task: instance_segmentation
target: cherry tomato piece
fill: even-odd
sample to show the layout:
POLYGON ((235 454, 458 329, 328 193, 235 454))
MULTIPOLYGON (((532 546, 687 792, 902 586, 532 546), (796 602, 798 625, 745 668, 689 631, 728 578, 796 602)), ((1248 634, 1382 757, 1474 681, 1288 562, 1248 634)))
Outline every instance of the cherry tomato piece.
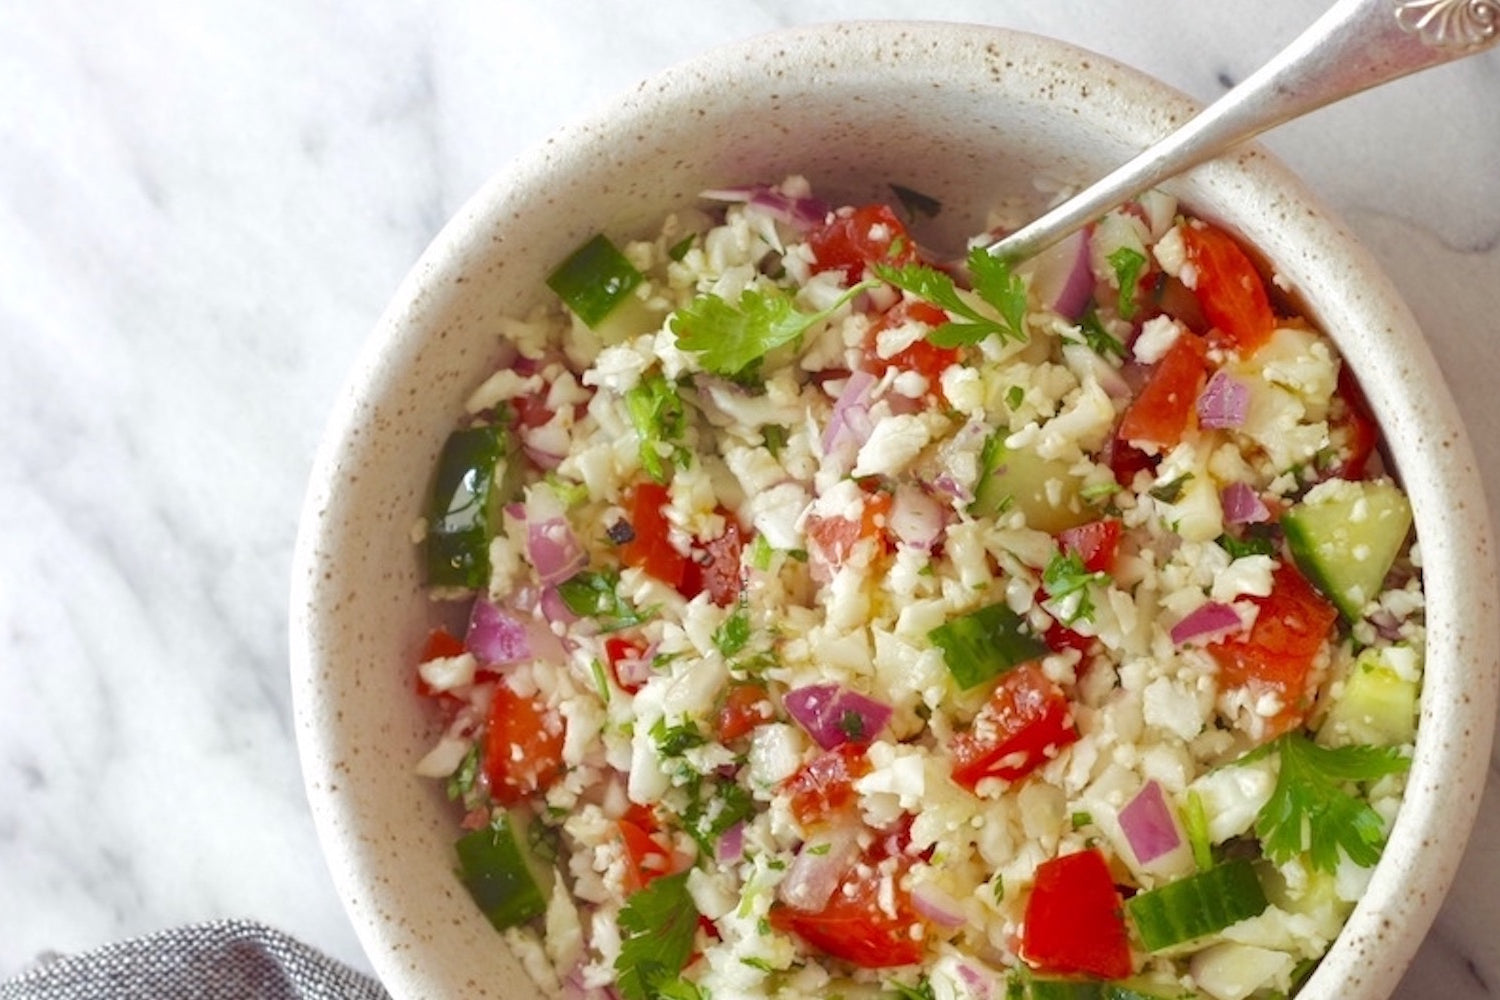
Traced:
POLYGON ((648 481, 637 484, 633 489, 629 501, 630 525, 634 533, 633 538, 621 547, 620 556, 626 565, 640 568, 656 579, 675 587, 681 584, 686 571, 687 557, 673 546, 669 537, 670 524, 662 509, 671 501, 667 486, 648 481))
POLYGON ((1270 339, 1276 324, 1263 278, 1248 255, 1228 233, 1209 225, 1196 223, 1180 226, 1188 261, 1195 270, 1194 291, 1206 318, 1242 355, 1248 356, 1270 339))
POLYGON ((1140 392, 1126 409, 1117 436, 1129 445, 1153 445, 1163 449, 1173 448, 1194 424, 1197 399, 1207 379, 1206 342, 1198 335, 1183 331, 1152 371, 1140 392))
POLYGON ((916 246, 891 208, 885 205, 873 204, 855 208, 851 211, 838 213, 822 227, 809 235, 808 243, 814 255, 816 271, 842 270, 849 285, 859 282, 868 264, 883 263, 899 266, 917 261, 916 246))
POLYGON ((1106 859, 1098 849, 1092 848, 1046 861, 1037 867, 1033 889, 1025 907, 1021 947, 1022 957, 1034 968, 1042 972, 1065 975, 1080 974, 1108 980, 1119 980, 1131 975, 1132 965, 1122 901, 1110 874, 1106 859))
POLYGON ((757 727, 775 717, 766 686, 757 680, 731 684, 716 717, 716 735, 721 742, 727 742, 747 736, 757 727))
POLYGON ((491 797, 501 805, 512 805, 547 787, 562 772, 565 729, 563 719, 534 698, 518 694, 503 681, 494 685, 483 742, 483 771, 488 781, 491 797))
POLYGON ((789 805, 794 816, 805 830, 827 823, 832 818, 854 808, 856 797, 853 787, 854 781, 870 773, 871 767, 863 746, 849 742, 823 752, 806 763, 783 784, 783 790, 790 795, 789 805))
POLYGON ((1002 675, 986 704, 981 708, 969 730, 955 735, 948 745, 955 783, 971 791, 986 777, 1015 781, 1044 763, 1056 750, 1077 740, 1078 735, 1066 695, 1058 685, 1045 676, 1039 664, 1033 661, 1016 667, 1002 675))
POLYGON ((792 933, 820 952, 864 968, 885 968, 914 964, 922 959, 923 945, 920 916, 916 912, 908 894, 900 885, 903 865, 894 871, 862 860, 851 867, 822 910, 810 913, 779 905, 772 908, 769 914, 770 925, 785 933, 792 933), (888 896, 893 914, 882 907, 882 896, 888 896), (889 886, 883 884, 886 879, 894 880, 889 886))

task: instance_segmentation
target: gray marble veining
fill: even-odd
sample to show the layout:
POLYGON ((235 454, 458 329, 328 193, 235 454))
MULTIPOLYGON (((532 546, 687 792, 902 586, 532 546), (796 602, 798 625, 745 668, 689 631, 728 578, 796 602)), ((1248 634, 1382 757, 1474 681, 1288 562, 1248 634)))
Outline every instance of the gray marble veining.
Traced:
MULTIPOLYGON (((776 27, 839 18, 941 17, 994 23, 1061 36, 1143 68, 1203 99, 1244 76, 1319 13, 1310 0, 1268 0, 1256 5, 993 0, 880 0, 762 0, 734 5, 487 2, 326 4, 62 0, 0 5, 0 479, 9 510, 0 529, 0 978, 48 950, 75 950, 177 924, 228 915, 263 920, 357 965, 365 964, 319 857, 297 770, 286 674, 286 577, 304 478, 332 398, 394 286, 441 224, 498 164, 642 77, 712 45, 776 27)), ((1369 243, 1423 322, 1470 426, 1490 480, 1500 485, 1500 365, 1492 346, 1500 300, 1500 53, 1398 83, 1285 127, 1266 140, 1369 243)), ((1492 780, 1463 870, 1398 996, 1477 1000, 1500 988, 1500 780, 1492 780)))

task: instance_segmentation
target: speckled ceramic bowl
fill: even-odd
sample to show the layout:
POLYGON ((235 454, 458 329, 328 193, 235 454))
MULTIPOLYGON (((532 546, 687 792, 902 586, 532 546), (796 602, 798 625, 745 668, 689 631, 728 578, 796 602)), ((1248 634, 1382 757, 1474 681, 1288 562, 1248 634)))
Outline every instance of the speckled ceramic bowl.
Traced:
MULTIPOLYGON (((495 316, 522 311, 542 298, 545 270, 593 232, 642 233, 704 189, 804 173, 833 202, 887 198, 891 181, 928 193, 942 201, 941 230, 918 234, 937 245, 982 228, 985 208, 1003 197, 1034 194, 1038 178, 1075 183, 1096 177, 1190 115, 1190 102, 1137 72, 1052 40, 973 26, 883 23, 827 26, 764 37, 707 55, 647 82, 595 117, 560 133, 492 179, 442 232, 395 295, 335 410, 312 480, 297 551, 290 612, 297 729, 310 802, 333 875, 371 961, 391 992, 401 998, 531 997, 536 993, 452 873, 455 817, 439 786, 412 773, 431 736, 411 690, 411 668, 430 621, 410 528, 422 509, 428 471, 467 394, 493 361, 495 316)), ((1370 258, 1282 167, 1253 150, 1198 171, 1169 186, 1187 206, 1236 230, 1260 251, 1337 343, 1363 380, 1414 504, 1430 604, 1430 658, 1409 796, 1368 893, 1301 996, 1307 1000, 1369 1000, 1388 996, 1421 940, 1451 880, 1477 807, 1495 710, 1498 611, 1488 523, 1473 456, 1441 376, 1412 317, 1370 258)))

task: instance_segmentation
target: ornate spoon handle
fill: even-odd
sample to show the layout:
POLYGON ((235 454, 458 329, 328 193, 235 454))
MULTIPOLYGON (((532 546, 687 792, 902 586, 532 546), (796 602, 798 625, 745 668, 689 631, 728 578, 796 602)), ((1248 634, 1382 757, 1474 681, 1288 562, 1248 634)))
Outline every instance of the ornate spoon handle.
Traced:
POLYGON ((1500 0, 1341 0, 1275 57, 1188 122, 1117 169, 1047 213, 986 248, 993 255, 1015 260, 1029 257, 1131 197, 1266 130, 1348 96, 1410 74, 1482 51, 1500 41, 1500 0))

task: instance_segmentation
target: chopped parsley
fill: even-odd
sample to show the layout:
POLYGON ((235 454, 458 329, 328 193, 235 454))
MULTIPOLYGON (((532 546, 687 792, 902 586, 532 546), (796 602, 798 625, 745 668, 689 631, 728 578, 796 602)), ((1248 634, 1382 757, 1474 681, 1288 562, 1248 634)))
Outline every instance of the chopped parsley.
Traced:
POLYGON ((847 290, 833 305, 817 313, 805 313, 798 310, 788 294, 775 288, 765 290, 745 289, 736 305, 712 293, 700 295, 673 316, 670 325, 682 350, 697 354, 699 363, 713 373, 732 378, 744 376, 771 350, 797 340, 818 322, 823 321, 868 286, 861 282, 847 290))
POLYGON ((585 570, 558 585, 558 594, 571 612, 579 617, 594 617, 605 631, 612 631, 640 624, 652 617, 650 613, 638 610, 618 593, 619 576, 617 571, 593 571, 585 570))
POLYGON ((691 248, 697 238, 697 234, 689 234, 668 249, 667 254, 670 260, 680 262, 691 248))
POLYGON ((652 726, 650 733, 662 758, 681 757, 687 750, 704 745, 709 741, 692 721, 685 720, 669 726, 665 718, 659 718, 652 726))
POLYGON ((1178 502, 1181 498, 1187 483, 1193 478, 1192 472, 1183 474, 1163 484, 1153 487, 1148 491, 1150 496, 1164 503, 1172 504, 1178 502))
POLYGON ((1147 263, 1147 258, 1139 251, 1127 246, 1121 246, 1109 254, 1107 259, 1117 279, 1119 290, 1117 313, 1122 319, 1131 320, 1137 310, 1136 293, 1140 278, 1147 263))
POLYGON ((628 413, 640 439, 639 451, 642 467, 655 482, 665 484, 668 478, 667 457, 674 465, 683 466, 691 459, 691 451, 682 442, 687 423, 686 411, 676 386, 657 369, 642 377, 638 384, 626 392, 624 397, 628 413))
POLYGON ((1064 624, 1070 625, 1081 620, 1092 620, 1094 608, 1087 588, 1092 584, 1109 582, 1108 573, 1087 571, 1081 556, 1077 552, 1059 551, 1049 562, 1043 573, 1043 588, 1050 600, 1064 604, 1070 596, 1074 598, 1071 607, 1060 607, 1059 614, 1064 624))
POLYGON ((1232 560, 1255 555, 1274 555, 1276 551, 1275 542, 1269 537, 1259 534, 1246 534, 1242 539, 1226 533, 1216 540, 1218 545, 1228 553, 1232 560))
POLYGON ((940 307, 956 318, 930 331, 927 339, 936 346, 946 348, 976 345, 992 334, 1006 340, 1027 340, 1024 324, 1027 308, 1027 292, 1025 282, 1011 271, 1009 264, 991 255, 981 246, 969 252, 968 265, 974 292, 998 314, 998 319, 976 308, 970 300, 961 295, 952 278, 944 272, 923 264, 909 264, 899 267, 883 264, 874 265, 875 273, 881 280, 940 307))
POLYGON ((1384 821, 1368 802, 1347 790, 1351 783, 1366 782, 1404 771, 1411 762, 1395 748, 1358 745, 1329 748, 1314 743, 1301 733, 1285 733, 1253 755, 1273 752, 1279 755, 1279 770, 1273 793, 1256 818, 1255 829, 1267 858, 1280 865, 1305 851, 1312 868, 1330 873, 1336 870, 1341 850, 1355 865, 1369 867, 1378 861, 1385 842, 1384 821))
POLYGON ((763 444, 773 457, 778 457, 788 442, 790 434, 789 428, 779 425, 770 424, 762 427, 762 436, 763 444))
POLYGON ((748 612, 742 602, 736 609, 715 631, 713 635, 714 644, 724 656, 730 657, 742 650, 749 641, 751 630, 748 612))
POLYGON ((447 798, 451 801, 461 801, 466 809, 473 809, 479 804, 480 794, 477 783, 479 773, 480 743, 471 746, 458 767, 448 778, 446 789, 447 798))
POLYGON ((886 988, 899 1000, 935 1000, 935 992, 930 980, 924 974, 914 986, 898 982, 893 982, 886 984, 886 988))
POLYGON ((1018 409, 1025 402, 1026 391, 1024 387, 1020 385, 1012 385, 1006 394, 1005 399, 1007 407, 1013 411, 1018 409))
POLYGON ((677 1000, 696 1000, 703 995, 696 986, 683 980, 680 975, 693 953, 699 914, 687 889, 688 870, 656 879, 628 898, 618 917, 622 945, 614 966, 617 974, 617 988, 624 1000, 656 1000, 666 996, 677 1000))
POLYGON ((1098 315, 1096 308, 1091 305, 1079 321, 1079 330, 1085 342, 1096 354, 1106 357, 1110 355, 1123 359, 1127 353, 1124 344, 1106 330, 1098 315))
POLYGON ((752 817, 755 812, 755 804, 749 790, 733 778, 707 778, 690 786, 690 800, 682 816, 684 828, 694 839, 705 856, 713 858, 718 839, 733 826, 752 817))

